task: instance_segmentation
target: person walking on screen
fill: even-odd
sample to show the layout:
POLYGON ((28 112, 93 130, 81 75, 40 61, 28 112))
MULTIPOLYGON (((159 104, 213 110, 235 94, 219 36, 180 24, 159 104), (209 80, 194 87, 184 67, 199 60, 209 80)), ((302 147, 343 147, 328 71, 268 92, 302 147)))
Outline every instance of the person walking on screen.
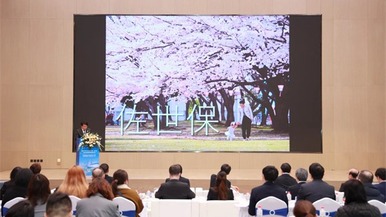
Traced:
POLYGON ((239 120, 238 125, 242 124, 241 125, 242 131, 242 135, 244 140, 249 140, 249 139, 251 132, 251 124, 253 117, 253 115, 252 110, 249 104, 245 104, 245 100, 243 99, 241 99, 239 103, 240 103, 239 116, 239 120))

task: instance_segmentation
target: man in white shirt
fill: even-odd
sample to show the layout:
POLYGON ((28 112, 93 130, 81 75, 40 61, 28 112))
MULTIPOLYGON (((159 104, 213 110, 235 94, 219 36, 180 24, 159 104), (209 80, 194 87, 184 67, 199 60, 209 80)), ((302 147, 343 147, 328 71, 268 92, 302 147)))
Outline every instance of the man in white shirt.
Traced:
POLYGON ((253 115, 252 110, 249 104, 245 104, 245 100, 241 98, 240 103, 239 116, 239 120, 238 125, 242 124, 241 125, 242 131, 242 135, 244 140, 249 140, 249 139, 251 132, 251 124, 253 117, 253 115))

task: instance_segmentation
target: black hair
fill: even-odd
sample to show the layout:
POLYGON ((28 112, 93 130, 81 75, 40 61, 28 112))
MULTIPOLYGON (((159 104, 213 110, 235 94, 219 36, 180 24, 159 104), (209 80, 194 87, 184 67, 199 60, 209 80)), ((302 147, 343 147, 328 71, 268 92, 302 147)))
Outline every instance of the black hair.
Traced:
POLYGON ((242 98, 239 102, 239 104, 245 104, 245 100, 243 99, 242 98))
POLYGON ((382 180, 386 180, 386 168, 378 168, 375 173, 375 176, 381 179, 382 180))
POLYGON ((48 197, 48 198, 46 206, 46 213, 47 217, 63 217, 68 215, 72 210, 72 205, 71 200, 67 194, 60 192, 56 192, 52 194, 48 197))
POLYGON ((105 174, 109 172, 109 165, 105 163, 103 163, 99 166, 100 170, 101 168, 105 174))
POLYGON ((291 171, 291 165, 288 163, 283 163, 280 168, 281 168, 282 172, 290 173, 291 171))
POLYGON ((322 179, 324 175, 325 169, 324 171, 324 167, 321 164, 317 163, 312 163, 309 167, 309 172, 311 175, 313 179, 318 180, 322 179))
POLYGON ((180 167, 178 165, 174 164, 173 166, 172 164, 169 168, 169 174, 172 175, 179 175, 181 172, 180 167))
POLYGON ((222 171, 226 173, 228 176, 231 170, 231 166, 228 164, 223 164, 220 169, 220 171, 222 171))
POLYGON ((356 179, 351 179, 353 180, 349 180, 344 183, 345 188, 344 189, 345 205, 349 204, 353 202, 360 203, 367 203, 367 199, 365 190, 363 185, 360 181, 356 179))
POLYGON ((264 179, 267 181, 273 182, 277 179, 278 175, 278 171, 276 167, 272 166, 267 166, 263 168, 262 172, 264 176, 264 179))
POLYGON ((87 125, 88 126, 89 125, 88 122, 84 121, 82 121, 81 123, 80 121, 80 126, 87 125))
POLYGON ((22 169, 21 167, 17 166, 18 167, 14 167, 11 172, 10 175, 11 182, 12 180, 13 182, 15 178, 17 173, 22 169))
POLYGON ((18 172, 17 173, 15 177, 15 185, 22 187, 23 187, 27 188, 30 180, 31 179, 33 175, 32 171, 28 168, 23 168, 18 172))
POLYGON ((5 216, 6 217, 34 217, 34 207, 30 201, 26 200, 22 200, 11 207, 10 208, 5 216))

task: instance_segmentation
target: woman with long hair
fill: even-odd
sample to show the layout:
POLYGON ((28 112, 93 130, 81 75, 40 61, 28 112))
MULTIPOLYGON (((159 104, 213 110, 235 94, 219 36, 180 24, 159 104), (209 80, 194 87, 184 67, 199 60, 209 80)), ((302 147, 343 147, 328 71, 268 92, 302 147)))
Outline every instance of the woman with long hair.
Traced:
POLYGON ((27 195, 28 200, 29 200, 34 208, 34 216, 37 217, 43 217, 45 212, 47 200, 50 194, 49 179, 48 181, 47 177, 42 174, 35 174, 31 179, 28 186, 27 195))
POLYGON ((364 216, 369 217, 377 217, 382 216, 378 208, 369 204, 367 201, 366 193, 365 192, 364 186, 360 181, 356 179, 352 179, 344 183, 344 189, 345 205, 339 208, 335 216, 338 217, 360 217, 364 216))
POLYGON ((98 217, 121 217, 118 209, 118 205, 112 201, 114 197, 110 184, 103 178, 95 178, 90 184, 87 193, 87 198, 83 199, 78 202, 76 207, 77 217, 91 217, 89 216, 98 217))
POLYGON ((0 200, 2 200, 3 196, 8 188, 9 188, 14 185, 15 179, 17 172, 21 170, 22 168, 18 166, 13 168, 10 174, 10 180, 5 182, 4 183, 1 189, 0 194, 0 200))
POLYGON ((112 189, 115 196, 120 196, 130 200, 135 204, 136 208, 136 216, 138 217, 139 215, 142 211, 144 207, 142 201, 139 196, 137 192, 129 187, 128 185, 129 181, 128 178, 128 174, 125 170, 119 169, 113 174, 113 176, 112 189))
POLYGON ((207 200, 233 200, 234 198, 233 191, 228 187, 227 186, 227 177, 226 179, 227 174, 223 171, 220 171, 217 175, 216 179, 216 183, 215 186, 210 188, 208 193, 207 200))
POLYGON ((88 183, 87 183, 85 174, 82 168, 78 166, 73 166, 68 170, 64 180, 58 188, 57 191, 60 192, 65 193, 69 195, 73 195, 79 197, 79 198, 83 198, 88 197, 86 193, 88 188, 88 183))

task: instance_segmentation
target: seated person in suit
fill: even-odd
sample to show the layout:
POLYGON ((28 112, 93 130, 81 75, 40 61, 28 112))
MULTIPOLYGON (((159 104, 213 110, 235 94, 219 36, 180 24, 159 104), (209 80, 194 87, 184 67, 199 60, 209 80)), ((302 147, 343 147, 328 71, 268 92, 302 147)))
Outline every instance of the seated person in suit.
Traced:
POLYGON ((366 192, 367 201, 373 200, 377 200, 383 203, 385 202, 385 198, 384 197, 374 185, 372 185, 373 179, 373 175, 371 171, 367 170, 363 170, 359 173, 358 178, 362 183, 364 186, 365 194, 366 192))
POLYGON ((72 204, 70 199, 68 195, 60 192, 55 192, 48 197, 45 216, 48 217, 71 217, 72 215, 72 204))
POLYGON ((375 176, 379 183, 380 184, 375 185, 375 187, 381 192, 379 193, 383 194, 385 198, 386 196, 386 168, 378 168, 375 173, 375 176))
MULTIPOLYGON (((180 176, 179 181, 186 183, 190 188, 190 180, 188 178, 182 177, 182 170, 183 170, 181 165, 179 164, 174 164, 177 165, 180 169, 180 176)), ((167 182, 171 179, 169 178, 168 178, 164 181, 167 182)))
POLYGON ((336 217, 353 217, 360 216, 373 217, 377 217, 382 216, 378 208, 371 205, 367 202, 365 190, 363 184, 359 180, 353 179, 345 182, 345 189, 344 193, 345 197, 345 205, 341 207, 337 210, 336 217))
POLYGON ((217 174, 216 179, 216 183, 215 187, 211 187, 209 190, 207 197, 207 200, 233 200, 234 198, 233 192, 226 184, 227 179, 226 176, 227 176, 225 172, 221 171, 217 174))
POLYGON ((79 217, 104 216, 115 217, 119 217, 121 216, 119 212, 118 205, 112 201, 114 197, 111 186, 109 184, 104 178, 96 178, 91 182, 87 191, 87 197, 79 201, 76 206, 76 216, 79 217))
POLYGON ((105 179, 111 184, 113 181, 113 177, 112 177, 108 175, 109 171, 109 165, 105 163, 103 163, 98 167, 102 169, 105 174, 105 179))
POLYGON ((289 187, 297 184, 296 180, 290 175, 291 169, 291 167, 289 163, 283 163, 281 166, 282 175, 277 178, 275 182, 275 184, 276 184, 282 187, 283 187, 287 192, 289 187))
MULTIPOLYGON (((349 170, 348 176, 348 180, 356 179, 359 173, 360 172, 356 169, 353 168, 349 170)), ((342 183, 339 190, 340 192, 344 192, 344 183, 342 183)))
POLYGON ((168 182, 161 184, 160 188, 158 190, 155 195, 156 198, 163 199, 191 199, 195 197, 195 194, 186 183, 179 181, 180 177, 180 167, 177 165, 173 165, 169 167, 170 180, 168 182))
POLYGON ((298 183, 294 185, 289 187, 288 190, 291 194, 291 199, 294 200, 295 200, 298 194, 298 192, 301 186, 302 185, 306 183, 308 177, 308 173, 306 169, 302 168, 298 168, 300 169, 297 169, 295 175, 298 181, 298 183))
MULTIPOLYGON (((226 173, 226 175, 230 175, 229 174, 231 170, 231 166, 228 164, 223 164, 221 167, 219 172, 221 172, 222 171, 226 173)), ((215 187, 216 183, 216 174, 212 174, 210 178, 210 188, 213 187, 215 187)), ((232 188, 236 190, 237 191, 239 191, 239 188, 236 186, 232 186, 230 181, 227 178, 226 184, 228 188, 232 188)))
POLYGON ((262 171, 265 182, 264 184, 258 187, 253 188, 251 192, 248 211, 250 215, 255 216, 256 214, 256 203, 265 198, 269 196, 272 196, 284 201, 288 206, 288 201, 287 196, 285 190, 281 187, 275 184, 274 183, 278 176, 278 170, 273 166, 265 166, 262 171))
POLYGON ((309 167, 309 173, 310 173, 313 180, 311 182, 301 185, 301 186, 298 193, 297 200, 308 200, 312 203, 318 200, 326 197, 334 200, 336 199, 334 187, 328 184, 322 180, 324 175, 324 169, 322 165, 318 163, 312 163, 309 167))

